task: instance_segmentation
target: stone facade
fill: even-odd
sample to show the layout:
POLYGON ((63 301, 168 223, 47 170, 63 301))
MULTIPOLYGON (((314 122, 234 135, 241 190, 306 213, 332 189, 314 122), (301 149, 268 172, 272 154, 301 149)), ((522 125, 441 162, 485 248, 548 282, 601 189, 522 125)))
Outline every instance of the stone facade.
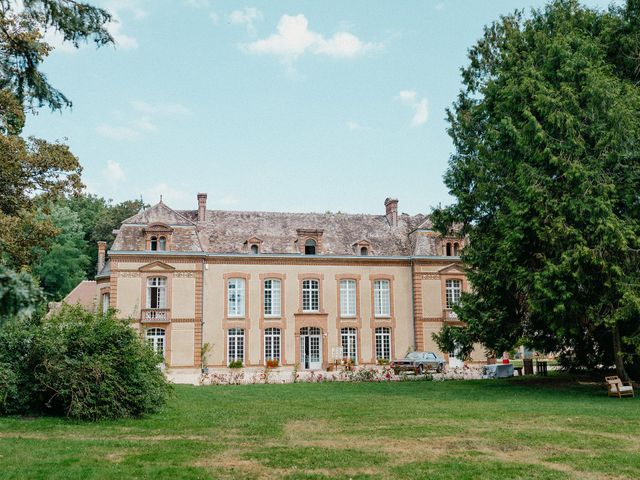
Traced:
POLYGON ((398 200, 386 198, 384 214, 378 215, 214 211, 206 209, 206 194, 198 194, 196 211, 176 211, 161 202, 124 221, 105 262, 103 243, 100 247, 100 270, 96 280, 98 298, 128 320, 163 354, 169 371, 199 372, 201 367, 224 368, 233 360, 240 360, 244 366, 263 367, 270 358, 280 365, 311 369, 325 368, 340 357, 350 357, 356 364, 374 364, 382 358, 395 359, 414 349, 440 352, 430 336, 446 322, 459 323, 446 303, 456 301, 460 292, 469 288, 458 255, 464 244, 463 238, 443 238, 433 231, 428 216, 398 214, 398 200), (210 347, 203 360, 202 345, 210 347))

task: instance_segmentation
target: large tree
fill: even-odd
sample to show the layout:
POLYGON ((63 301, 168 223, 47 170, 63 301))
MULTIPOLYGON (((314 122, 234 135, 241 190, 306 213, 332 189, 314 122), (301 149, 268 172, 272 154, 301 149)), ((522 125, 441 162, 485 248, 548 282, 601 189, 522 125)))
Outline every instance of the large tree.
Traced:
POLYGON ((114 41, 105 27, 112 17, 104 10, 76 0, 0 0, 0 261, 16 268, 26 268, 30 263, 30 255, 34 247, 43 247, 56 230, 50 222, 37 220, 34 199, 36 195, 54 198, 66 193, 78 193, 81 187, 79 162, 66 145, 33 138, 25 139, 20 136, 24 126, 25 112, 43 106, 58 110, 71 105, 70 99, 50 84, 41 70, 41 64, 53 48, 43 40, 46 30, 54 30, 66 40, 78 46, 79 42, 93 40, 98 46, 114 41))
POLYGON ((445 349, 456 343, 467 348, 476 341, 499 353, 522 343, 547 351, 561 352, 581 365, 615 363, 620 375, 626 377, 625 364, 630 365, 640 352, 640 86, 640 1, 631 0, 624 6, 602 11, 586 8, 574 0, 557 0, 527 16, 520 12, 504 17, 485 29, 484 37, 469 51, 470 64, 462 70, 463 88, 448 115, 455 151, 444 179, 456 201, 452 206, 434 211, 434 220, 443 232, 458 224, 471 243, 462 253, 474 291, 465 295, 457 312, 467 325, 460 329, 445 328, 438 340, 445 349))

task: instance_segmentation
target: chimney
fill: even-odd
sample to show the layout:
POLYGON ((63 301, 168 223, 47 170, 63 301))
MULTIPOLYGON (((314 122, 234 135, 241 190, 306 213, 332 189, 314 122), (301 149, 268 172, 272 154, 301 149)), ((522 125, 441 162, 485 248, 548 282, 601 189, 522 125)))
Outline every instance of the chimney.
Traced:
POLYGON ((391 198, 386 198, 384 203, 386 208, 386 217, 388 222, 391 227, 396 227, 398 224, 398 215, 397 210, 398 200, 391 198))
POLYGON ((205 193, 198 193, 197 197, 198 201, 198 215, 197 219, 198 223, 202 223, 205 221, 206 215, 206 206, 207 194, 205 193))
POLYGON ((107 242, 103 241, 99 241, 97 242, 98 248, 98 252, 97 271, 98 275, 101 272, 105 265, 105 258, 106 254, 107 242))

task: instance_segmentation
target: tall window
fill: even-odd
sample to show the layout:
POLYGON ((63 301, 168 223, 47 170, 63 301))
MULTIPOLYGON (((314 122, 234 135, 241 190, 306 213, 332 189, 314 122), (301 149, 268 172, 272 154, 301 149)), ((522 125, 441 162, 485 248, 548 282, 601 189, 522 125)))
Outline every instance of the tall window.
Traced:
POLYGON ((352 279, 345 279, 340 281, 340 317, 356 317, 356 281, 352 279))
POLYGON ((391 343, 391 329, 388 327, 379 327, 375 329, 375 338, 376 358, 378 359, 391 360, 391 351, 390 347, 391 343))
POLYGON ((459 243, 455 242, 453 246, 453 255, 455 256, 459 256, 459 243))
POLYGON ((147 282, 147 309, 162 309, 166 308, 166 291, 167 279, 164 277, 150 277, 147 282))
POLYGON ((360 255, 362 256, 366 256, 370 253, 369 252, 367 247, 361 247, 360 251, 360 255))
POLYGON ((303 280, 303 297, 302 301, 303 305, 303 312, 319 312, 319 284, 318 280, 303 280))
POLYGON ((164 356, 165 350, 165 330, 160 328, 151 328, 146 330, 146 339, 148 343, 154 352, 160 354, 164 356))
POLYGON ((110 293, 106 292, 102 294, 101 305, 102 312, 105 313, 108 311, 110 303, 110 293))
POLYGON ((353 363, 357 363, 357 332, 356 328, 341 328, 341 339, 344 357, 350 359, 353 363))
POLYGON ((228 363, 235 361, 240 361, 244 363, 244 329, 240 328, 231 328, 228 332, 228 363))
POLYGON ((245 280, 242 278, 233 278, 227 280, 228 308, 228 317, 244 317, 245 313, 245 280))
POLYGON ((157 237, 153 236, 152 236, 150 240, 150 250, 154 251, 158 250, 158 241, 157 237))
POLYGON ((251 253, 253 254, 257 254, 259 253, 259 249, 258 245, 254 244, 252 245, 251 246, 251 253))
POLYGON ((445 285, 446 303, 446 307, 449 309, 453 308, 453 306, 459 303, 461 295, 461 281, 453 279, 454 280, 446 280, 445 285))
POLYGON ((264 315, 267 316, 279 317, 281 314, 281 281, 278 279, 266 279, 264 282, 264 315))
POLYGON ((308 239, 305 243, 305 255, 315 255, 316 253, 316 241, 312 239, 308 239))
POLYGON ((388 280, 374 280, 374 317, 390 317, 390 284, 388 280))
POLYGON ((166 249, 166 237, 162 236, 158 238, 158 248, 156 248, 160 251, 165 251, 166 249))
POLYGON ((275 360, 280 361, 280 328, 266 328, 264 335, 265 357, 265 361, 271 360, 275 360))

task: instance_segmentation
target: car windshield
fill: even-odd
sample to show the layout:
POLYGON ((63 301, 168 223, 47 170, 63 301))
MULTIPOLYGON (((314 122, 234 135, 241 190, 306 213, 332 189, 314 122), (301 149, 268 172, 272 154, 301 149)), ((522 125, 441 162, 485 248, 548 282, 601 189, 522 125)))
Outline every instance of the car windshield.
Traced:
POLYGON ((422 354, 418 352, 412 352, 408 354, 406 358, 411 359, 420 359, 422 356, 422 354))

